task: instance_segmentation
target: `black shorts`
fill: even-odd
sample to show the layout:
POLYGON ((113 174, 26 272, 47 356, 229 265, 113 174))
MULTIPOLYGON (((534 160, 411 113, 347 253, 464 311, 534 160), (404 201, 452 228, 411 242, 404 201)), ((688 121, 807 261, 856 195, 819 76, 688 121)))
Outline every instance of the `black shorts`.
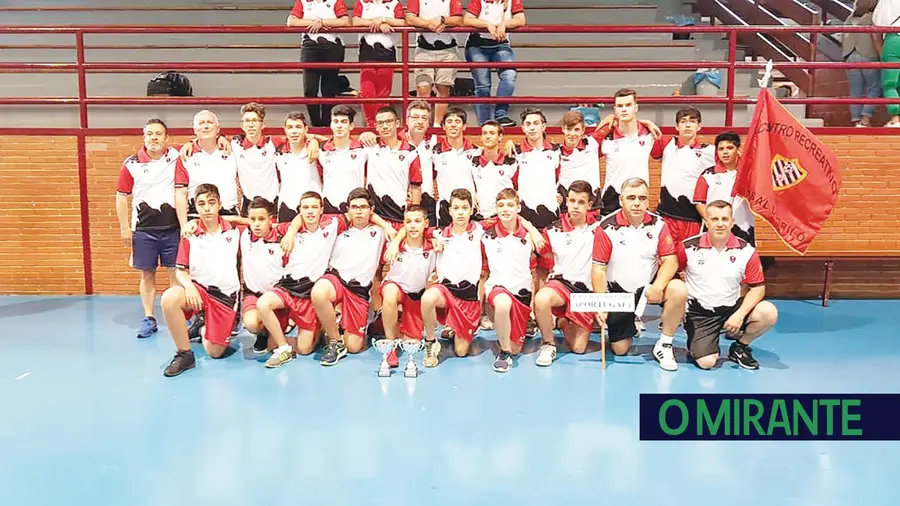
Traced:
MULTIPOLYGON (((690 300, 686 314, 684 326, 687 337, 687 346, 690 353, 694 358, 698 358, 719 353, 719 337, 728 318, 741 306, 744 299, 740 298, 733 306, 719 306, 712 310, 704 308, 695 300, 690 300)), ((744 320, 741 327, 742 333, 746 328, 749 322, 749 315, 744 320)))
MULTIPOLYGON (((636 314, 632 312, 615 312, 607 314, 607 334, 610 342, 615 342, 636 337, 638 332, 635 322, 636 314)), ((625 293, 625 290, 612 282, 609 287, 609 293, 625 293)), ((635 291, 635 306, 639 304, 644 287, 641 287, 635 291)))
POLYGON ((180 231, 177 227, 172 229, 145 231, 139 230, 132 233, 132 265, 135 269, 144 270, 155 270, 158 266, 169 267, 175 267, 180 240, 180 231))

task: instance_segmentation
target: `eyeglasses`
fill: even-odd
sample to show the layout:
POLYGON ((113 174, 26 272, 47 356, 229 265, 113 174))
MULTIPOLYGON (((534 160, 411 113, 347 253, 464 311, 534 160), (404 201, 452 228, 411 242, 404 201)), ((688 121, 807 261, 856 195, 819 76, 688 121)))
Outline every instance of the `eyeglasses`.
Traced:
POLYGON ((370 205, 352 205, 348 208, 352 211, 362 211, 370 209, 370 205))
POLYGON ((395 124, 397 120, 395 119, 391 119, 393 120, 388 120, 376 121, 375 123, 377 127, 395 124))

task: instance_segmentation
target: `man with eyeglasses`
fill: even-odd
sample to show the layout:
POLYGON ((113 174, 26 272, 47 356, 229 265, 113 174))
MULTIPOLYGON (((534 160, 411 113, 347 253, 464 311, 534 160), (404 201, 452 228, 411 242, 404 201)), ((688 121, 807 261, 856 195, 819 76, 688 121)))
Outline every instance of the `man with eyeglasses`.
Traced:
POLYGON ((333 366, 348 353, 358 353, 367 349, 366 332, 371 287, 375 273, 382 263, 385 244, 385 230, 372 222, 373 202, 370 192, 363 188, 356 188, 350 192, 347 201, 350 224, 337 238, 331 253, 328 270, 314 285, 311 296, 317 317, 325 332, 328 341, 321 362, 322 366, 333 366), (344 332, 340 332, 335 310, 336 305, 342 305, 340 327, 344 332))

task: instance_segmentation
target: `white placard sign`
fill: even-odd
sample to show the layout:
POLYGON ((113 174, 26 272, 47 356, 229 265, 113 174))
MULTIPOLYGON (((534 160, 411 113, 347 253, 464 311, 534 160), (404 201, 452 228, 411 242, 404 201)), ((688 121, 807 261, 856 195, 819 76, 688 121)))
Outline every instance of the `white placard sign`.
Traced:
POLYGON ((636 306, 635 301, 635 297, 633 293, 572 293, 570 297, 571 311, 576 312, 635 312, 636 306))

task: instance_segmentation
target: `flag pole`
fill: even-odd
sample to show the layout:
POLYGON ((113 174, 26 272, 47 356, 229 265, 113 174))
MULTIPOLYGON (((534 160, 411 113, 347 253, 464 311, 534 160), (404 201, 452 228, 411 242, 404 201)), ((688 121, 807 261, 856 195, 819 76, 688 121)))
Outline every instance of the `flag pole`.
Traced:
POLYGON ((768 88, 769 82, 772 76, 772 71, 774 67, 773 60, 769 59, 767 62, 765 69, 765 73, 761 79, 758 79, 758 83, 761 88, 768 88))

